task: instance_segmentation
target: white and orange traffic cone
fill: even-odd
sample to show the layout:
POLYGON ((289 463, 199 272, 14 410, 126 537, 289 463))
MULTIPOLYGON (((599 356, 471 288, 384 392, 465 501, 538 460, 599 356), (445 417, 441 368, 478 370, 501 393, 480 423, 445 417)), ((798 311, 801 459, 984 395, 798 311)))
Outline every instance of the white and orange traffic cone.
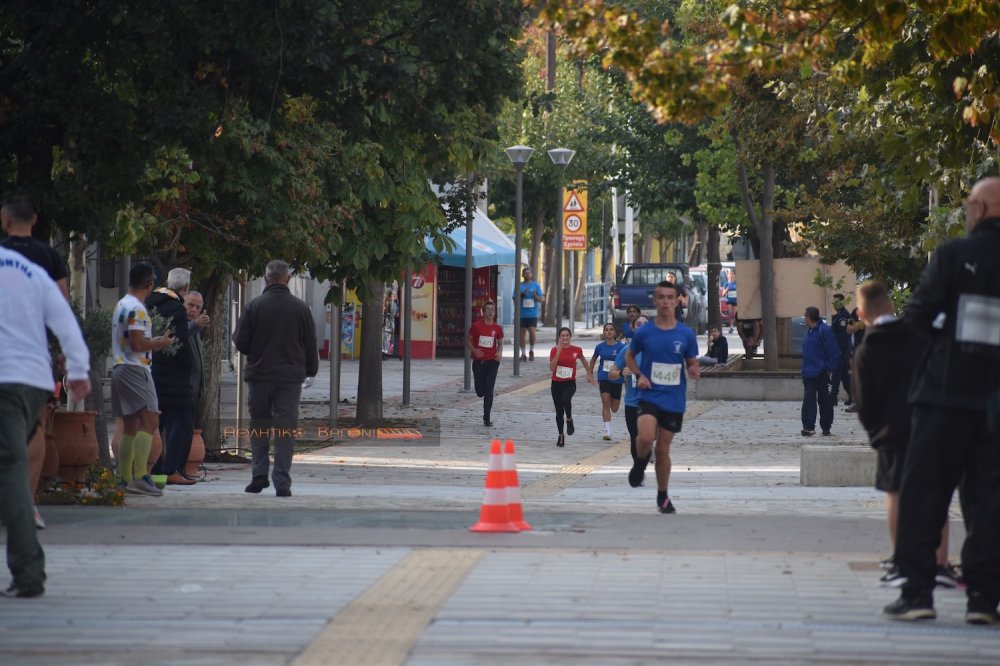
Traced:
POLYGON ((484 493, 479 521, 468 529, 475 532, 516 532, 520 530, 511 520, 509 509, 500 440, 492 440, 484 493))
POLYGON ((520 530, 531 530, 532 526, 524 520, 515 457, 515 448, 512 440, 506 440, 503 455, 503 467, 507 501, 509 509, 510 521, 520 530))

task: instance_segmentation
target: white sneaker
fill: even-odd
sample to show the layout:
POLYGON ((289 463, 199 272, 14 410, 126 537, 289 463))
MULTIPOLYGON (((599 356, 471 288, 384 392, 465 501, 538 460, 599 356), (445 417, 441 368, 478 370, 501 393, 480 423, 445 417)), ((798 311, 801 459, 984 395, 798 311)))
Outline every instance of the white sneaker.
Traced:
POLYGON ((39 511, 37 505, 33 505, 33 514, 35 525, 38 530, 46 529, 46 524, 39 511))

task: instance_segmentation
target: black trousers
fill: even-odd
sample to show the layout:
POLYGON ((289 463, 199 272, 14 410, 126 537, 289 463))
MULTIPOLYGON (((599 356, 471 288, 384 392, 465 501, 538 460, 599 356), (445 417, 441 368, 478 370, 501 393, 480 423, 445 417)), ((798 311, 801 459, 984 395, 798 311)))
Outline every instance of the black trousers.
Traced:
POLYGON ((499 365, 499 361, 486 361, 472 360, 472 369, 474 380, 474 385, 477 396, 484 398, 484 420, 489 420, 493 403, 495 391, 495 384, 498 372, 499 365))
POLYGON ((803 429, 810 430, 815 430, 818 404, 820 426, 823 431, 830 430, 833 420, 833 411, 829 380, 825 372, 818 377, 810 378, 803 378, 804 391, 801 412, 801 418, 803 429))
POLYGON ((849 347, 847 350, 841 350, 841 354, 837 369, 834 372, 831 379, 831 401, 833 405, 837 403, 840 385, 843 385, 844 391, 848 402, 852 401, 850 368, 851 362, 851 351, 849 347))
POLYGON ((985 413, 920 404, 913 409, 911 439, 907 452, 900 495, 897 543, 894 558, 907 582, 903 590, 930 592, 935 586, 936 561, 935 554, 954 490, 959 487, 967 535, 961 553, 962 572, 969 592, 979 592, 995 603, 1000 600, 1000 437, 987 431, 985 413))
POLYGON ((624 411, 625 422, 630 436, 630 450, 633 463, 638 461, 636 442, 638 432, 637 427, 638 407, 631 407, 625 404, 624 411))
POLYGON ((556 422, 559 434, 563 434, 564 424, 564 418, 567 420, 572 420, 571 402, 572 398, 576 391, 576 381, 553 381, 551 384, 551 391, 556 413, 556 422))

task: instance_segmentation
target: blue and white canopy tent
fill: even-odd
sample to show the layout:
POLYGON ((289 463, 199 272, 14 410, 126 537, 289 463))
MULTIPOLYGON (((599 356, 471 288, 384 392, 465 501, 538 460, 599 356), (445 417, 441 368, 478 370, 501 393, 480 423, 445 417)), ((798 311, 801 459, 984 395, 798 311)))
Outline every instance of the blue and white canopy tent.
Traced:
MULTIPOLYGON (((476 208, 473 218, 472 268, 506 265, 513 266, 515 262, 515 244, 484 214, 476 208)), ((427 250, 441 265, 462 268, 466 267, 466 240, 467 230, 465 224, 450 232, 449 236, 454 242, 455 248, 440 253, 436 252, 429 238, 426 243, 427 250)))

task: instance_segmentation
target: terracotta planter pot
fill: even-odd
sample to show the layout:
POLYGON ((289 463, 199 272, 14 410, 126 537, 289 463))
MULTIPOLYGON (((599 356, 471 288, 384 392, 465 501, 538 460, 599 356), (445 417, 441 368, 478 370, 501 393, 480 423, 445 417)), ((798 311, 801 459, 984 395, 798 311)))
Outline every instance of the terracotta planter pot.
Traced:
POLYGON ((204 460, 206 452, 205 443, 202 437, 202 429, 194 429, 190 451, 185 467, 185 474, 189 476, 197 476, 199 473, 199 466, 204 460))
POLYGON ((57 477, 64 482, 81 482, 86 480, 87 470, 99 460, 98 442, 94 425, 96 415, 95 411, 69 412, 57 411, 53 417, 53 440, 58 453, 58 466, 57 477))
POLYGON ((49 485, 58 476, 59 462, 59 452, 56 446, 54 434, 46 433, 45 438, 45 456, 42 467, 39 488, 43 488, 49 485))
MULTIPOLYGON (((153 438, 152 443, 147 461, 147 473, 151 472, 153 466, 160 456, 162 451, 162 441, 158 430, 153 433, 153 438)), ((112 437, 111 448, 116 461, 118 460, 118 446, 121 438, 124 432, 124 422, 121 417, 117 417, 115 430, 112 437)))

